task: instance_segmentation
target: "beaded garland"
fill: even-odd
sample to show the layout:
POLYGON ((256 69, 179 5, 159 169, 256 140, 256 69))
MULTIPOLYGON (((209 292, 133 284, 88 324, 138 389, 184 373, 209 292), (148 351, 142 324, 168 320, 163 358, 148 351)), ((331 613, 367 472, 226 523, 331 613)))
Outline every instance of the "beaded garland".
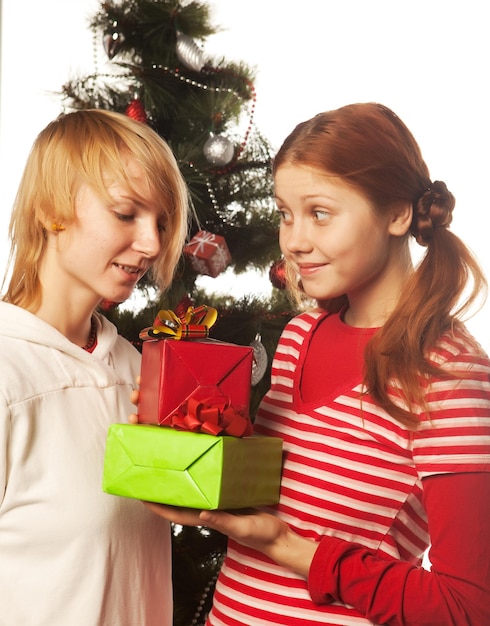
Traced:
MULTIPOLYGON (((194 87, 205 91, 224 92, 232 94, 238 98, 244 98, 236 89, 208 85, 189 76, 178 67, 174 68, 165 65, 153 63, 150 68, 154 71, 159 71, 194 87)), ((257 96, 255 87, 252 81, 244 79, 246 85, 250 91, 251 97, 248 126, 241 142, 231 162, 224 168, 213 168, 214 175, 224 174, 232 170, 245 148, 253 125, 257 96)), ((98 43, 98 28, 93 24, 92 31, 92 42, 94 66, 94 73, 83 82, 94 83, 99 78, 106 78, 118 80, 123 79, 137 81, 134 74, 126 72, 100 73, 99 68, 98 43)), ((124 34, 118 30, 118 24, 115 20, 113 24, 114 32, 107 34, 104 39, 104 48, 110 60, 117 54, 118 47, 124 40, 124 34), (109 43, 113 46, 112 51, 108 53, 107 44, 109 43)), ((201 177, 205 184, 214 210, 218 212, 220 208, 212 185, 208 178, 207 173, 201 171, 191 161, 185 164, 201 177)), ((207 66, 202 68, 200 72, 203 76, 215 74, 227 74, 237 77, 234 72, 221 68, 207 66)))
MULTIPOLYGON (((221 168, 212 168, 216 175, 224 174, 232 169, 246 146, 253 124, 256 102, 256 93, 254 85, 251 81, 245 80, 246 83, 252 95, 252 101, 249 118, 248 126, 245 132, 243 139, 235 153, 234 157, 230 163, 225 167, 221 168)), ((164 74, 170 74, 176 79, 191 85, 199 89, 207 90, 217 92, 226 92, 234 95, 238 98, 242 97, 237 91, 230 88, 214 87, 210 86, 188 77, 177 68, 173 69, 169 67, 154 64, 151 69, 160 71, 164 74)), ((193 162, 189 161, 184 163, 202 178, 206 186, 210 200, 215 210, 219 211, 219 207, 213 187, 210 182, 206 173, 197 168, 193 162)), ((88 83, 93 82, 98 78, 121 79, 125 79, 129 80, 134 79, 133 75, 126 73, 99 73, 95 54, 95 73, 82 82, 88 83)), ((209 75, 225 71, 218 68, 207 68, 201 72, 209 75)), ((234 75, 231 71, 229 75, 234 75)))

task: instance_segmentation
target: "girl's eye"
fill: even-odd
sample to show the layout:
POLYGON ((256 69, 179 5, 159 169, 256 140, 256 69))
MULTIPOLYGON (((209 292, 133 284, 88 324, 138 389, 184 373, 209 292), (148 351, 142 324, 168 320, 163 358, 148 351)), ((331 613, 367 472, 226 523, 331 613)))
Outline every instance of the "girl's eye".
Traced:
POLYGON ((329 217, 329 213, 327 211, 319 209, 316 209, 312 211, 314 218, 317 221, 323 221, 329 217))
POLYGON ((287 223, 291 219, 289 214, 287 211, 280 209, 277 210, 277 211, 280 217, 280 221, 282 222, 286 222, 287 223))
POLYGON ((135 216, 132 214, 128 214, 120 213, 115 211, 114 213, 117 219, 121 220, 119 221, 129 222, 133 220, 134 220, 135 216))

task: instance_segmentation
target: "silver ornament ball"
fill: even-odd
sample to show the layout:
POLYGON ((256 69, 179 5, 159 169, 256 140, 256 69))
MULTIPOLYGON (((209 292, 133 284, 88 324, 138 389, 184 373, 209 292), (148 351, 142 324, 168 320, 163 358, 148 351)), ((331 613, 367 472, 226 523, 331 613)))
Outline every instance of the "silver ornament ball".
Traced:
POLYGON ((204 145, 203 151, 206 158, 211 164, 219 166, 227 165, 232 159, 234 155, 234 145, 229 139, 222 135, 211 135, 204 145))
POLYGON ((268 357, 267 352, 264 346, 261 342, 259 334, 251 343, 250 346, 253 347, 253 358, 251 382, 252 386, 258 384, 263 377, 267 369, 268 363, 268 357))

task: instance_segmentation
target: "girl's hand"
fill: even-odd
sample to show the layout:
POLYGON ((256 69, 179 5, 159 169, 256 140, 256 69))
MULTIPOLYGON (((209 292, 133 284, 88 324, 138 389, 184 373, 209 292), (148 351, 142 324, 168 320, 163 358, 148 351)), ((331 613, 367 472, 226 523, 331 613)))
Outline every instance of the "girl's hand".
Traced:
POLYGON ((252 509, 240 510, 232 512, 217 510, 210 511, 171 506, 149 502, 143 502, 146 506, 159 516, 173 523, 190 526, 206 526, 222 533, 248 546, 265 552, 268 546, 277 541, 282 534, 286 534, 289 530, 286 524, 272 515, 252 509))
POLYGON ((218 531, 247 546, 269 555, 273 546, 284 541, 290 530, 286 523, 273 515, 253 509, 245 509, 234 511, 227 511, 205 510, 200 513, 201 524, 218 531))
POLYGON ((142 502, 145 506, 161 517, 173 523, 188 526, 201 526, 205 525, 203 521, 200 520, 200 511, 201 510, 181 507, 171 506, 150 502, 142 502))
POLYGON ((203 524, 220 532, 251 548, 261 552, 280 565, 307 578, 311 563, 318 544, 312 540, 303 537, 294 532, 285 522, 275 516, 265 512, 256 510, 230 512, 214 511, 202 511, 199 516, 203 524))
POLYGON ((252 509, 230 512, 189 509, 146 502, 145 505, 158 515, 176 524, 195 526, 205 526, 222 533, 246 546, 261 552, 279 564, 307 578, 310 565, 317 546, 316 542, 302 537, 291 530, 287 524, 275 516, 268 513, 252 509))

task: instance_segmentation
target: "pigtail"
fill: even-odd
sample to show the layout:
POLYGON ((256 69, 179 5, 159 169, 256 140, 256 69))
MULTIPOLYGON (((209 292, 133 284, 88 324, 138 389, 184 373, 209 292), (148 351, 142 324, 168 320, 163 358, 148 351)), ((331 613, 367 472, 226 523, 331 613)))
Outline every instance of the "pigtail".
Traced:
POLYGON ((451 222, 455 199, 442 181, 435 181, 415 204, 411 232, 419 244, 427 248, 425 255, 408 282, 394 312, 368 345, 365 356, 366 372, 365 379, 366 387, 378 403, 397 419, 408 426, 415 427, 417 423, 416 408, 425 410, 423 380, 433 376, 449 375, 428 360, 429 354, 443 334, 460 325, 462 317, 487 290, 486 280, 475 258, 461 240, 448 229, 451 222), (388 393, 389 384, 393 379, 397 381, 408 410, 401 408, 388 393), (472 287, 465 293, 468 283, 472 287))

